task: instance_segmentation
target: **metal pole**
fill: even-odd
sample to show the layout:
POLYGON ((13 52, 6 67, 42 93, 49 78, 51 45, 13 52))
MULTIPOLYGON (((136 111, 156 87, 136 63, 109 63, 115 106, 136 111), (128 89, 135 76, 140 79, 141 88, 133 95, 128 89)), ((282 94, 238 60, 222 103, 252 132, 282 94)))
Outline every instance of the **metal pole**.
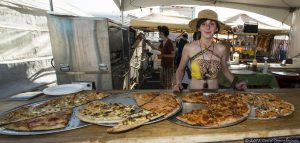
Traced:
POLYGON ((50 6, 50 11, 54 11, 53 6, 52 0, 49 0, 50 6))
POLYGON ((123 11, 121 11, 121 24, 124 25, 124 18, 123 11))

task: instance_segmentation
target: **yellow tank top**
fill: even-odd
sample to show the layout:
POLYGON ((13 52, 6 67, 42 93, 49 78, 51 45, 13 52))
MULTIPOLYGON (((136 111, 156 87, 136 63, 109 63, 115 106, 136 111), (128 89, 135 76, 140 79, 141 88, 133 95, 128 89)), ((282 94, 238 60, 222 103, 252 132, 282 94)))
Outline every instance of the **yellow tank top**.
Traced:
POLYGON ((206 49, 199 52, 192 57, 190 58, 191 66, 190 64, 191 74, 192 78, 199 80, 203 79, 204 74, 207 73, 208 77, 208 79, 216 79, 220 70, 221 70, 221 62, 221 57, 212 51, 213 50, 206 49), (199 59, 195 59, 205 53, 206 52, 210 52, 215 56, 220 59, 220 60, 213 60, 199 59))

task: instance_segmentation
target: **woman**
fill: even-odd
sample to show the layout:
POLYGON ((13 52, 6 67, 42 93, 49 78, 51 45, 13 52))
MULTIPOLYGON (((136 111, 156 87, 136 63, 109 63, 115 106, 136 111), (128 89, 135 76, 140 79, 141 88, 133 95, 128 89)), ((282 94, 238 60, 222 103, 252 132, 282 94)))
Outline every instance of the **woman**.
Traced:
POLYGON ((228 53, 225 46, 221 44, 215 43, 213 40, 213 36, 220 31, 220 26, 221 22, 218 21, 218 16, 214 11, 210 10, 203 10, 198 13, 198 18, 191 20, 189 24, 190 28, 201 33, 200 39, 189 44, 186 44, 183 50, 181 61, 178 68, 176 72, 176 83, 173 88, 173 92, 180 92, 183 88, 181 84, 182 79, 186 65, 190 60, 191 66, 191 74, 192 78, 190 82, 189 89, 218 89, 218 74, 220 70, 223 70, 224 75, 228 80, 232 82, 232 87, 239 89, 246 89, 247 87, 245 82, 238 83, 236 78, 234 76, 229 70, 227 66, 228 53))
MULTIPOLYGON (((172 87, 172 81, 174 64, 174 50, 172 42, 168 37, 169 33, 169 28, 166 26, 158 26, 159 34, 159 36, 161 40, 161 42, 159 46, 159 50, 161 51, 161 67, 160 82, 163 87, 167 89, 171 89, 172 87)), ((156 47, 155 47, 147 41, 147 42, 152 48, 157 49, 156 47)))

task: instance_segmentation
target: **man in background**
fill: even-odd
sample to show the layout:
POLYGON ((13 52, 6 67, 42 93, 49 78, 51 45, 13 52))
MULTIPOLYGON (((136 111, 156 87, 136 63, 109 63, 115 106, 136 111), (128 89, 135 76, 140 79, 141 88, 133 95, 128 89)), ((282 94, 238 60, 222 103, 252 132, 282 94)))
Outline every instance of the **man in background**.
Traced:
POLYGON ((188 39, 188 35, 187 33, 183 33, 181 36, 181 37, 177 43, 176 41, 177 53, 175 63, 175 64, 177 68, 180 62, 183 49, 185 45, 185 44, 189 42, 188 39))

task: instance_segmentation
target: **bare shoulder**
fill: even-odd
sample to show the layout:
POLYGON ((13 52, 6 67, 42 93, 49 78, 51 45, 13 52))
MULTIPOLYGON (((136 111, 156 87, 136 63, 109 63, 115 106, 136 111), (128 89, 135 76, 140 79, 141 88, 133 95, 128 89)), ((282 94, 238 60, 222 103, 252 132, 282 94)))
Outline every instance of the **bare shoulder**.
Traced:
POLYGON ((194 41, 186 44, 184 49, 188 50, 188 51, 193 49, 198 46, 199 46, 199 45, 198 41, 194 41))
POLYGON ((227 50, 226 46, 220 43, 218 43, 216 44, 217 50, 217 52, 221 55, 227 54, 227 50))

